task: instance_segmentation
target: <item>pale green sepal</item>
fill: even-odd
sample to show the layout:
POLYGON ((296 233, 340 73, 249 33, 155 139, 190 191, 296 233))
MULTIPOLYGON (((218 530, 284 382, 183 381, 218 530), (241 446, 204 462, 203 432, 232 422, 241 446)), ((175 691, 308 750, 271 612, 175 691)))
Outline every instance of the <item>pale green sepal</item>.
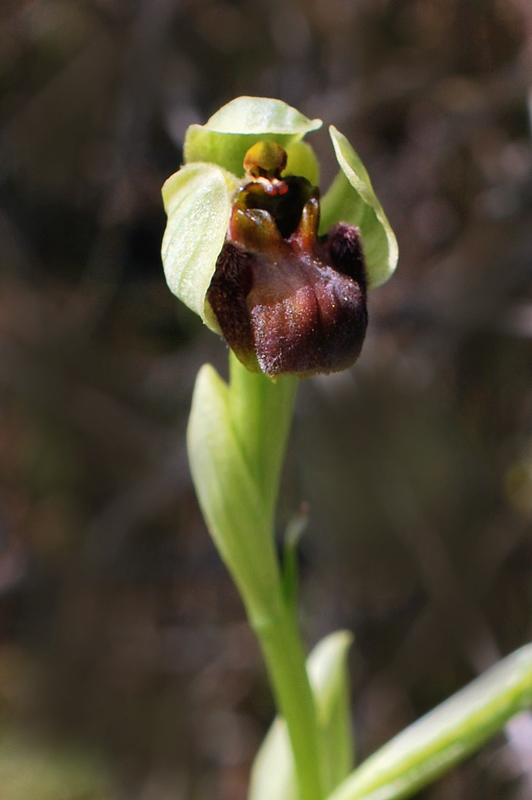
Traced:
POLYGON ((341 169, 329 190, 322 199, 320 229, 325 233, 334 222, 342 221, 360 227, 368 275, 369 288, 375 288, 385 282, 395 270, 398 258, 398 247, 396 238, 379 201, 375 194, 365 167, 345 136, 338 131, 333 125, 329 129, 336 156, 341 169))
POLYGON ((248 96, 241 96, 231 101, 218 110, 208 121, 204 127, 210 130, 221 133, 244 134, 278 133, 302 136, 321 127, 322 121, 318 119, 310 120, 293 107, 278 99, 248 96))
MULTIPOLYGON (((352 767, 353 752, 349 713, 347 653, 352 641, 352 634, 340 630, 324 638, 314 649, 307 661, 307 668, 317 710, 324 784, 327 795, 346 777, 352 767)), ((284 719, 276 717, 255 759, 252 770, 248 800, 297 800, 297 796, 293 760, 284 719)))
POLYGON ((532 705, 532 645, 528 645, 510 655, 441 705, 399 734, 358 767, 328 799, 333 800, 397 800, 409 797, 477 750, 504 726, 509 719, 532 705))
POLYGON ((205 299, 210 282, 215 269, 216 261, 224 243, 230 216, 231 192, 238 185, 234 178, 215 165, 198 163, 185 166, 166 181, 162 190, 163 198, 168 220, 162 246, 162 257, 166 279, 171 290, 178 298, 199 315, 210 328, 218 332, 219 328, 205 299))
POLYGON ((296 141, 288 144, 286 148, 287 156, 287 166, 282 175, 293 175, 305 177, 314 186, 319 186, 319 165, 312 147, 304 141, 296 141))
POLYGON ((238 587, 253 621, 258 625, 263 617, 270 618, 276 610, 273 606, 277 596, 280 602, 278 565, 272 536, 270 515, 247 462, 231 420, 230 389, 210 365, 204 365, 198 374, 194 391, 187 435, 188 454, 192 475, 200 506, 210 532, 223 559, 238 587))
POLYGON ((246 151, 257 141, 271 140, 286 148, 291 142, 298 141, 307 133, 321 127, 321 120, 310 120, 295 109, 283 102, 275 99, 244 96, 237 98, 224 106, 211 117, 205 125, 191 125, 187 131, 184 144, 184 158, 187 163, 199 161, 214 163, 240 177, 244 176, 243 161, 246 151))

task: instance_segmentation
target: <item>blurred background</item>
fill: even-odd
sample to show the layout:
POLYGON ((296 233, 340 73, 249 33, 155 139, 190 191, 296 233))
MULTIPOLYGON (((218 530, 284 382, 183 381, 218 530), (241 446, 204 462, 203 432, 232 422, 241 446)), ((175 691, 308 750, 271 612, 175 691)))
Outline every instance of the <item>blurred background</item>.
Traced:
MULTIPOLYGON (((348 372, 302 383, 279 515, 279 532, 304 500, 310 502, 310 523, 301 546, 302 622, 308 646, 340 626, 353 630, 353 718, 360 758, 532 635, 532 6, 522 0, 3 0, 0 14, 0 800, 244 800, 251 760, 272 718, 273 706, 257 647, 246 625, 240 601, 206 533, 191 485, 183 443, 194 375, 207 359, 225 373, 226 347, 169 294, 158 255, 165 222, 159 187, 180 165, 184 130, 241 93, 277 97, 345 132, 362 156, 400 242, 398 274, 370 298, 371 324, 362 359, 348 372)), ((532 732, 526 716, 469 762, 417 796, 425 800, 532 799, 532 732)), ((336 171, 326 129, 310 138, 322 162, 322 185, 325 189, 336 171)))

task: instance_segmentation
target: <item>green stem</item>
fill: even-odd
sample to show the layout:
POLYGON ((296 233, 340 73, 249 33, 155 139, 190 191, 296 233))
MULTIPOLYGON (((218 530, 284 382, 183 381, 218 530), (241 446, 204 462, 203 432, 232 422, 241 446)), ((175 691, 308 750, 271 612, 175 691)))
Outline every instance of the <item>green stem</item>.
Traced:
POLYGON ((231 355, 229 386, 224 382, 210 366, 206 365, 199 372, 194 392, 187 436, 190 465, 199 501, 213 539, 240 592, 250 623, 260 642, 278 707, 285 720, 292 747, 300 800, 323 800, 317 715, 306 669, 304 650, 297 627, 293 604, 286 601, 275 543, 275 509, 284 454, 292 417, 297 381, 289 377, 280 378, 275 382, 263 375, 249 372, 231 355))
MULTIPOLYGON (((268 605, 271 612, 257 617, 244 596, 250 623, 258 638, 264 657, 278 708, 286 722, 294 757, 300 800, 323 800, 322 791, 316 710, 306 669, 305 654, 294 614, 285 604, 280 575, 277 598, 270 598, 268 605)), ((284 377, 274 382, 262 374, 251 374, 231 353, 230 372, 231 419, 238 440, 263 499, 271 530, 272 547, 274 542, 274 516, 287 438, 290 428, 297 385, 297 379, 284 377)))
POLYGON ((293 753, 300 800, 323 800, 322 782, 318 738, 316 710, 306 668, 304 651, 293 614, 286 612, 283 618, 267 620, 257 623, 250 619, 250 623, 258 638, 264 657, 278 708, 286 723, 293 753))
POLYGON ((261 373, 252 373, 244 367, 231 350, 229 363, 230 367, 231 416, 235 432, 260 492, 265 502, 266 509, 272 524, 276 506, 280 480, 287 440, 291 425, 298 382, 296 378, 283 376, 274 381, 261 373))

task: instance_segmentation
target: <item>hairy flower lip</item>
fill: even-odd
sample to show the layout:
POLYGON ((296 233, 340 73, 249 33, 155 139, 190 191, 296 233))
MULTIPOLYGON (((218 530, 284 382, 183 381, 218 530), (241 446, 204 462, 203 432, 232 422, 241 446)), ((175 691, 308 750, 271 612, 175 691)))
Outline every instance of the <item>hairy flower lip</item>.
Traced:
POLYGON ((272 377, 288 373, 304 378, 317 373, 329 373, 349 367, 359 356, 367 325, 365 268, 358 230, 352 226, 336 226, 329 235, 318 237, 319 213, 318 191, 304 179, 293 177, 291 182, 270 187, 264 179, 246 184, 235 195, 227 239, 221 254, 208 293, 208 298, 224 336, 240 360, 250 369, 259 370, 272 377), (291 218, 291 225, 286 225, 286 218, 291 218), (295 214, 297 225, 292 224, 295 214))
POLYGON ((355 362, 361 351, 367 323, 365 296, 359 284, 347 276, 341 274, 315 255, 306 258, 297 253, 294 257, 276 264, 275 274, 270 274, 271 262, 258 260, 254 284, 246 303, 251 322, 255 355, 262 371, 271 376, 290 374, 306 377, 319 373, 326 374, 344 369, 355 362))

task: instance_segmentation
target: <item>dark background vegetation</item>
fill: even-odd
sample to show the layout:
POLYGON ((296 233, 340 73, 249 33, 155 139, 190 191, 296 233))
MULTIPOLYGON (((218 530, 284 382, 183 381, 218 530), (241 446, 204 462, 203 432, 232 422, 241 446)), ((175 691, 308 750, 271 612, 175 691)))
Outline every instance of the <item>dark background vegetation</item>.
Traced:
MULTIPOLYGON (((209 540, 197 507, 184 452, 184 434, 195 373, 206 359, 225 370, 225 346, 168 293, 158 255, 165 221, 160 198, 161 182, 179 167, 185 129, 240 93, 278 97, 344 131, 364 158, 400 243, 401 262, 394 280, 370 296, 371 329, 357 366, 335 377, 306 381, 301 387, 280 515, 280 530, 303 499, 311 503, 311 521, 302 544, 302 621, 309 646, 339 626, 353 630, 353 716, 361 758, 498 658, 532 638, 532 158, 530 126, 532 11, 526 0, 3 0, 0 27, 0 799, 11 800, 244 800, 250 762, 274 712, 262 665, 234 589, 209 540)), ((532 732, 526 717, 471 761, 419 795, 426 800, 531 799, 532 732)), ((323 165, 324 187, 335 172, 326 132, 311 137, 323 165)))

